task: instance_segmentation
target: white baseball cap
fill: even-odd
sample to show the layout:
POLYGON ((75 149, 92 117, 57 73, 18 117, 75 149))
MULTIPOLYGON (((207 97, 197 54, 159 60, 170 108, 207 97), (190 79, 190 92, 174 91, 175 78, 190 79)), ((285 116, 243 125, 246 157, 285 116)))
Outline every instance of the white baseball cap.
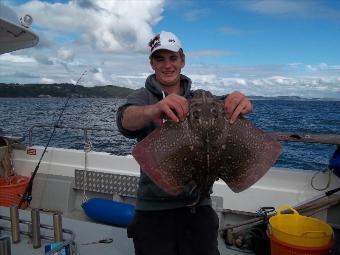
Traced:
POLYGON ((174 52, 178 52, 182 47, 181 43, 177 36, 170 32, 162 31, 154 37, 149 43, 150 51, 150 56, 156 51, 161 49, 165 49, 174 52))

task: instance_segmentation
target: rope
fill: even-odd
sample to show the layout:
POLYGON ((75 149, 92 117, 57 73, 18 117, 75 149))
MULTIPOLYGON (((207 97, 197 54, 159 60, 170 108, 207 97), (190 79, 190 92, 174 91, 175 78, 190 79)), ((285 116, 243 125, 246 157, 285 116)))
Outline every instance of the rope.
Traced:
POLYGON ((319 171, 314 173, 311 179, 311 184, 312 188, 318 191, 323 191, 329 188, 330 186, 333 170, 332 169, 326 168, 325 170, 319 171), (328 179, 326 184, 325 187, 321 188, 316 187, 314 183, 316 177, 321 173, 325 173, 328 172, 328 179))
MULTIPOLYGON (((163 100, 166 96, 165 92, 166 91, 162 90, 162 98, 163 100)), ((166 118, 163 118, 162 121, 162 123, 165 123, 166 122, 166 118)))
POLYGON ((0 161, 0 166, 3 170, 3 174, 5 181, 7 184, 11 184, 11 177, 14 173, 14 171, 12 159, 12 146, 10 142, 6 138, 2 138, 6 144, 2 157, 0 161))
POLYGON ((91 141, 86 137, 84 146, 85 158, 84 166, 83 179, 83 195, 82 204, 84 204, 88 199, 86 195, 86 191, 87 177, 87 173, 88 157, 88 153, 93 150, 92 149, 93 147, 91 141))

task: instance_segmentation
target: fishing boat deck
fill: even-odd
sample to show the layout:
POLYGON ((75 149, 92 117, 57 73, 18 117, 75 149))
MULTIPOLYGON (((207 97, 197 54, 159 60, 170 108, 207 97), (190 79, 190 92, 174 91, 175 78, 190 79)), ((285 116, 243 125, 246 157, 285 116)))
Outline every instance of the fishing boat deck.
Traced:
MULTIPOLYGON (((86 255, 95 254, 102 255, 106 254, 125 255, 133 255, 134 253, 132 240, 127 238, 126 229, 92 222, 72 219, 63 216, 63 224, 76 233, 75 238, 75 242, 76 254, 86 255), (95 242, 101 240, 110 239, 110 238, 114 239, 112 243, 103 243, 85 244, 88 243, 95 242)), ((40 248, 33 249, 32 241, 29 236, 21 235, 21 242, 11 245, 11 254, 27 254, 28 250, 30 255, 39 255, 43 254, 44 248, 42 247, 52 242, 42 239, 40 248)), ((224 240, 219 236, 219 248, 221 255, 234 255, 255 254, 248 250, 241 250, 235 247, 225 245, 224 240)), ((335 239, 335 245, 332 251, 331 255, 340 255, 340 230, 334 227, 335 239)), ((2 229, 5 227, 10 227, 10 223, 0 219, 0 237, 11 237, 11 233, 9 231, 2 229)), ((40 213, 41 223, 52 225, 52 215, 48 213, 40 213)), ((20 214, 20 219, 29 220, 31 216, 29 210, 19 210, 20 214)), ((5 216, 9 216, 9 208, 5 207, 0 207, 0 215, 5 216)), ((40 233, 43 235, 53 237, 53 232, 48 230, 40 233)), ((231 216, 229 219, 230 224, 240 220, 239 215, 237 219, 231 216)), ((67 239, 67 235, 64 234, 64 238, 67 239)))
MULTIPOLYGON (((76 254, 87 255, 91 255, 95 254, 102 255, 106 254, 125 255, 134 255, 133 243, 132 240, 127 238, 126 229, 92 222, 72 219, 64 216, 62 225, 75 232, 76 254), (112 243, 99 243, 86 245, 86 243, 95 242, 101 240, 108 239, 110 238, 114 239, 112 243)), ((26 254, 28 250, 30 255, 39 255, 44 254, 44 246, 52 242, 41 239, 42 246, 34 250, 31 238, 29 236, 21 234, 21 241, 18 243, 11 243, 11 254, 15 255, 26 254)), ((246 253, 234 247, 230 247, 226 246, 221 236, 219 238, 219 249, 221 254, 226 255, 241 255, 246 253)), ((11 232, 2 228, 6 227, 10 228, 10 222, 0 219, 0 237, 11 237, 11 232)), ((52 215, 48 213, 40 213, 40 217, 41 223, 53 226, 52 215)), ((30 220, 31 215, 29 210, 19 210, 20 219, 26 220, 30 220)), ((0 207, 0 215, 9 217, 10 213, 8 207, 0 207)), ((40 233, 43 235, 53 237, 53 231, 48 230, 40 233)), ((236 220, 236 218, 229 218, 230 222, 236 220)), ((68 236, 64 234, 64 238, 67 240, 68 236)), ((254 254, 248 251, 247 254, 254 254)), ((21 225, 21 230, 24 229, 21 225)))
MULTIPOLYGON (((122 228, 78 220, 63 217, 62 224, 75 233, 76 254, 87 255, 99 254, 97 255, 106 254, 124 255, 133 254, 133 244, 131 240, 126 237, 126 229, 122 228), (113 238, 113 243, 104 243, 85 245, 82 244, 101 240, 113 238)), ((39 255, 43 254, 43 248, 45 244, 52 243, 46 240, 41 241, 42 245, 41 248, 33 249, 32 242, 28 236, 21 235, 21 241, 11 246, 13 255, 28 254, 27 251, 31 251, 28 253, 34 255, 39 255)), ((41 223, 53 226, 52 215, 47 213, 40 213, 40 217, 41 223)), ((29 210, 19 210, 20 219, 30 220, 31 215, 29 210)), ((0 207, 0 215, 9 216, 9 208, 4 207, 0 207)), ((10 223, 0 219, 0 227, 10 227, 10 223)), ((11 233, 1 229, 0 237, 11 236, 11 233)), ((46 230, 40 234, 53 237, 53 231, 46 230)), ((64 238, 67 239, 68 235, 64 234, 64 238)))

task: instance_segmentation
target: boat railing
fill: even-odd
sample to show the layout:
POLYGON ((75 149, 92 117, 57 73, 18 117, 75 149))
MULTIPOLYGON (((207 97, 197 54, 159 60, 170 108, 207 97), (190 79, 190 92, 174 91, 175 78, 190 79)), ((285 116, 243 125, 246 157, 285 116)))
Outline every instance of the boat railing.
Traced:
POLYGON ((85 143, 87 144, 89 141, 88 135, 88 131, 100 131, 111 132, 115 131, 115 129, 101 128, 89 127, 71 126, 60 125, 44 124, 36 124, 32 126, 31 126, 29 130, 29 146, 33 146, 32 138, 33 136, 33 129, 38 128, 53 128, 64 129, 81 130, 83 131, 83 135, 85 143))
POLYGON ((279 141, 288 142, 295 142, 312 143, 327 144, 340 145, 340 134, 327 134, 307 133, 298 133, 278 132, 273 132, 269 133, 273 138, 279 141))
MULTIPOLYGON (((269 132, 270 135, 275 139, 279 141, 286 142, 297 142, 310 143, 331 144, 340 146, 340 134, 323 134, 303 133, 281 132, 269 132)), ((65 129, 82 130, 84 134, 83 135, 86 144, 89 140, 88 137, 88 131, 104 131, 111 132, 116 131, 115 129, 101 128, 90 127, 70 126, 61 125, 45 124, 35 124, 30 127, 29 132, 29 146, 33 145, 32 139, 33 135, 33 129, 38 128, 56 128, 65 129)))

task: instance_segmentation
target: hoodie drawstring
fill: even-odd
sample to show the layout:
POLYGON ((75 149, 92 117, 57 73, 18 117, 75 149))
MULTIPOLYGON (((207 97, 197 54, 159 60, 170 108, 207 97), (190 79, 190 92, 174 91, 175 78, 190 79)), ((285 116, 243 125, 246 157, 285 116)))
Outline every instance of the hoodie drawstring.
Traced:
MULTIPOLYGON (((166 96, 164 90, 162 90, 162 98, 163 100, 166 96)), ((164 117, 162 120, 162 123, 165 123, 166 121, 166 120, 164 117)))

